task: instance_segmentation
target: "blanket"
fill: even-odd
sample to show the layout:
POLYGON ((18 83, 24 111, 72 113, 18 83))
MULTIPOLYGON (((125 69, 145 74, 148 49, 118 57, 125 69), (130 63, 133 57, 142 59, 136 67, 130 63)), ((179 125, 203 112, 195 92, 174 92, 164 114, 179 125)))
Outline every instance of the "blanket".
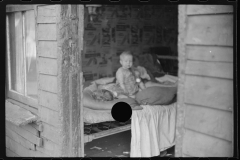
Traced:
POLYGON ((159 156, 160 152, 169 148, 175 145, 175 137, 176 115, 176 103, 169 105, 142 105, 143 110, 139 111, 133 111, 132 115, 131 132, 132 136, 131 141, 131 146, 130 157, 148 157, 159 156))

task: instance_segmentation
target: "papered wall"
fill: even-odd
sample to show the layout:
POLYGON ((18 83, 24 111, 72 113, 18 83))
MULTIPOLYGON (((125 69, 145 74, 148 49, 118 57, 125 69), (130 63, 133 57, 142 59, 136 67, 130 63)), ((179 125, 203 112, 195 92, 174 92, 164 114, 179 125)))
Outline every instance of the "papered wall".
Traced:
POLYGON ((171 48, 171 55, 177 56, 178 15, 177 5, 166 6, 160 5, 110 5, 106 6, 103 6, 97 9, 97 15, 93 17, 91 22, 87 8, 85 8, 85 25, 83 58, 83 67, 84 77, 86 81, 89 81, 103 77, 110 76, 115 76, 116 70, 120 67, 119 60, 119 54, 123 51, 129 49, 135 54, 141 54, 149 52, 149 48, 154 47, 167 46, 171 48))

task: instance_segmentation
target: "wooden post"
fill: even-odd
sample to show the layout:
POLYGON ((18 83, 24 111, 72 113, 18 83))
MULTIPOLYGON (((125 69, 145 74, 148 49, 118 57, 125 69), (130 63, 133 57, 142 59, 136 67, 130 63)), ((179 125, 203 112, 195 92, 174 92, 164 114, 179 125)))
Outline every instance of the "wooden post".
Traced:
POLYGON ((60 103, 60 116, 61 124, 60 122, 61 134, 61 156, 66 157, 83 157, 83 144, 81 136, 83 136, 82 119, 81 92, 81 63, 80 54, 82 49, 82 45, 79 45, 79 41, 82 41, 83 33, 83 6, 71 5, 59 5, 58 8, 57 30, 58 58, 58 96, 60 103))
POLYGON ((185 46, 185 42, 186 30, 185 32, 186 24, 186 5, 180 5, 178 8, 178 23, 179 25, 178 30, 179 34, 178 38, 178 42, 179 62, 179 67, 178 74, 179 78, 178 87, 177 109, 176 126, 176 136, 175 155, 177 157, 182 157, 182 147, 184 132, 184 108, 185 103, 184 102, 184 89, 185 73, 186 57, 185 46))

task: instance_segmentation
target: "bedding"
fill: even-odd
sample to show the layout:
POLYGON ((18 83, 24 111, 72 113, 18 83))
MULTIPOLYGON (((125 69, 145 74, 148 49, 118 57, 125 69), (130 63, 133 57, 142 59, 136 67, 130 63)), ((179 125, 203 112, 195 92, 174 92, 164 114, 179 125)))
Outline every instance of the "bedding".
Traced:
POLYGON ((94 83, 84 89, 83 92, 83 106, 87 108, 89 108, 95 110, 111 110, 112 106, 118 102, 125 102, 129 104, 132 108, 132 110, 141 110, 142 108, 137 102, 135 99, 131 98, 127 98, 115 99, 112 101, 100 101, 93 98, 93 92, 98 89, 98 87, 96 83, 94 83))
POLYGON ((169 105, 142 105, 143 110, 139 111, 133 111, 132 115, 131 128, 131 133, 132 137, 131 140, 131 144, 130 157, 150 157, 159 156, 161 151, 163 151, 175 145, 176 118, 176 108, 177 104, 175 103, 169 105))
POLYGON ((136 101, 140 104, 159 105, 166 105, 171 103, 177 92, 177 86, 169 87, 153 86, 155 87, 150 87, 145 89, 140 92, 137 93, 135 97, 136 101))

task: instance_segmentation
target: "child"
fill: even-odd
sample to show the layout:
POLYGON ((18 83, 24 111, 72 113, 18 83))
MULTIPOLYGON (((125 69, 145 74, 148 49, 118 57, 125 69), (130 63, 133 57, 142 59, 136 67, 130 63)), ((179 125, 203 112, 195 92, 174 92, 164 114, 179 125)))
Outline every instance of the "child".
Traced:
POLYGON ((146 87, 157 86, 162 86, 166 87, 166 85, 162 85, 162 84, 149 81, 148 81, 145 83, 142 82, 140 77, 140 73, 138 71, 135 67, 132 67, 133 63, 133 57, 130 51, 124 51, 120 56, 120 63, 122 66, 117 70, 116 75, 117 83, 124 92, 130 97, 135 98, 135 94, 139 91, 146 88, 146 87), (140 90, 139 88, 140 86, 140 90))
POLYGON ((139 90, 139 85, 141 89, 144 89, 145 87, 144 83, 140 81, 140 74, 136 69, 132 67, 133 61, 133 57, 130 51, 124 51, 120 56, 120 64, 123 66, 119 68, 116 73, 117 84, 119 84, 119 85, 127 95, 133 98, 134 98, 134 96, 139 90))

